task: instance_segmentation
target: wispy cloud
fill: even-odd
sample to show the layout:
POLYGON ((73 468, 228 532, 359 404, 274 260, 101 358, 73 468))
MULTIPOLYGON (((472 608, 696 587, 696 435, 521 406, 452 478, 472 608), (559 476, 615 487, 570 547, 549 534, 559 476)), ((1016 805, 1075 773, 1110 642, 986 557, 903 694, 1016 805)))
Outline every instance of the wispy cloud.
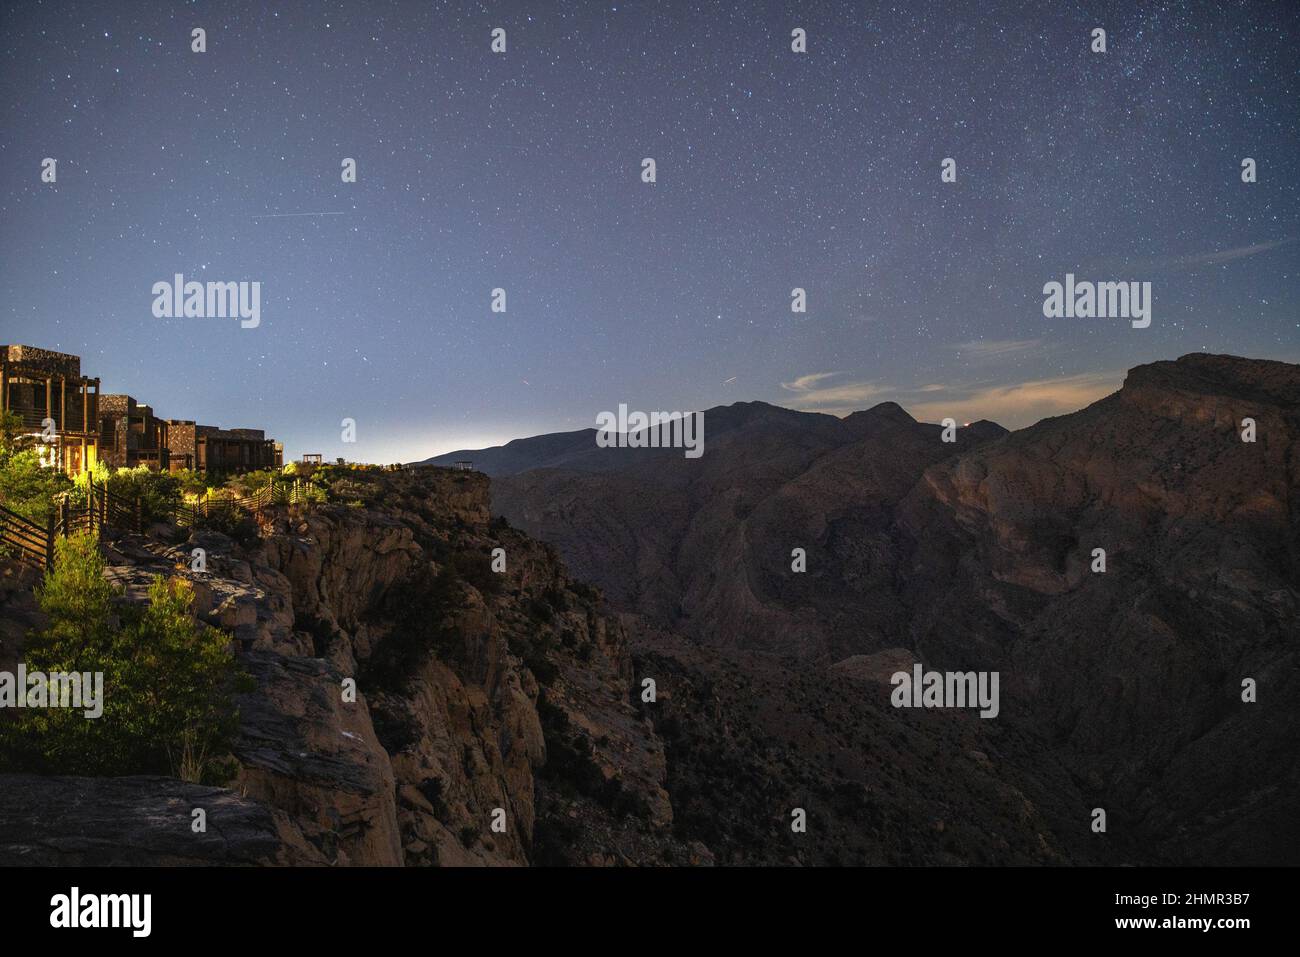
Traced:
POLYGON ((1025 427, 1044 418, 1076 411, 1117 390, 1123 382, 1124 370, 1116 370, 1025 381, 962 383, 931 383, 911 388, 898 388, 868 380, 833 382, 842 373, 822 372, 805 375, 781 385, 789 394, 786 401, 794 408, 843 416, 890 399, 902 405, 918 420, 936 422, 949 416, 961 422, 990 419, 1012 429, 1025 427))
POLYGON ((980 340, 950 345, 950 348, 966 357, 981 361, 993 360, 1022 355, 1038 351, 1043 344, 1043 338, 1034 338, 1030 339, 1002 340, 980 340))
POLYGON ((961 422, 988 418, 1012 429, 1025 427, 1044 418, 1076 411, 1117 390, 1125 377, 1123 371, 1078 374, 1066 377, 970 387, 951 386, 941 398, 927 396, 925 401, 914 404, 903 403, 915 418, 925 421, 938 421, 945 417, 951 417, 961 422))
POLYGON ((875 404, 874 400, 893 391, 890 386, 868 381, 855 381, 827 384, 830 379, 842 375, 837 372, 820 372, 801 376, 790 382, 782 382, 782 388, 795 395, 790 401, 795 408, 841 414, 865 407, 866 403, 875 404))

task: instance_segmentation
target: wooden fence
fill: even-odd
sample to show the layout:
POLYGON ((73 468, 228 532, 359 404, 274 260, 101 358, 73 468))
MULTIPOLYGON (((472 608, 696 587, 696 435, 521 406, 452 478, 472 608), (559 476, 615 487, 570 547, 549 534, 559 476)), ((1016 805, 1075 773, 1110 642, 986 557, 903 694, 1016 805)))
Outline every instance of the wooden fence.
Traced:
POLYGON ((253 516, 274 505, 309 505, 312 500, 316 486, 312 483, 296 480, 291 483, 269 484, 246 496, 211 495, 207 494, 193 501, 179 503, 172 511, 171 517, 176 524, 185 527, 193 527, 210 518, 253 516))
POLYGON ((0 548, 21 563, 47 569, 53 562, 55 540, 59 537, 84 532, 99 534, 106 528, 139 533, 142 529, 141 502, 123 499, 89 477, 83 496, 81 490, 61 495, 56 506, 43 524, 0 506, 0 548))
MULTIPOLYGON (((52 567, 57 537, 84 532, 101 535, 105 529, 142 534, 144 527, 142 504, 139 499, 129 500, 117 495, 90 477, 83 496, 80 490, 62 495, 44 523, 32 520, 0 505, 0 552, 24 564, 43 569, 52 567)), ((297 480, 290 484, 269 484, 248 496, 239 497, 206 495, 192 502, 183 502, 171 509, 171 518, 178 526, 189 527, 205 524, 210 519, 222 516, 233 518, 253 516, 274 505, 309 505, 319 495, 312 483, 297 480)))
POLYGON ((41 568, 49 567, 53 561, 53 544, 55 536, 55 521, 52 513, 45 525, 39 524, 0 505, 0 550, 19 562, 41 568))

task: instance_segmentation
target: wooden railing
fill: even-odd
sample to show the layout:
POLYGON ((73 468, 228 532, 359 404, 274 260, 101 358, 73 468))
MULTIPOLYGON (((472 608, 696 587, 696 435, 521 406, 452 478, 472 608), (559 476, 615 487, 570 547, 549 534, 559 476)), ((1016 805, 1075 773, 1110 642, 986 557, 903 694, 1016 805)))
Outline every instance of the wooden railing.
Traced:
POLYGON ((19 562, 39 568, 47 568, 53 563, 53 545, 56 534, 54 517, 51 513, 45 527, 0 505, 0 551, 19 562))
MULTIPOLYGON (((144 527, 141 501, 124 499, 89 477, 86 487, 62 495, 43 525, 0 505, 0 552, 21 563, 44 569, 52 567, 57 537, 86 532, 102 535, 105 529, 142 534, 144 527)), ((313 484, 297 480, 290 484, 268 484, 245 497, 206 496, 192 502, 183 502, 172 508, 171 517, 178 526, 189 527, 203 524, 214 516, 255 516, 275 505, 311 505, 313 484)))
POLYGON ((41 568, 49 568, 53 561, 55 540, 59 537, 83 532, 100 533, 106 528, 139 533, 142 529, 140 502, 125 499, 111 492, 102 484, 96 484, 91 476, 85 488, 61 495, 43 526, 0 505, 0 549, 21 563, 41 568))
POLYGON ((143 529, 141 502, 137 500, 130 500, 111 492, 104 484, 96 484, 91 476, 84 493, 80 490, 63 495, 57 505, 56 533, 66 535, 78 532, 97 532, 105 528, 138 533, 143 529))
POLYGON ((269 484, 246 496, 212 496, 207 494, 195 500, 180 503, 173 509, 172 518, 179 526, 192 527, 211 517, 235 517, 237 513, 253 517, 275 505, 311 505, 313 483, 296 480, 292 483, 269 484))

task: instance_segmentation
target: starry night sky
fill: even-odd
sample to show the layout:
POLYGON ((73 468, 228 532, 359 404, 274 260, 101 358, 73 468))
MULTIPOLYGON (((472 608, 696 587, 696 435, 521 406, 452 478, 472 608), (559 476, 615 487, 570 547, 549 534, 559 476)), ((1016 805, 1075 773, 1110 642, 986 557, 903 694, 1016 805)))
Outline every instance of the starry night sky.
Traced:
POLYGON ((892 398, 923 419, 988 417, 1014 427, 1081 406, 1118 386, 1127 367, 1199 350, 1300 361, 1296 284, 1300 255, 1300 3, 563 3, 101 2, 4 4, 0 21, 0 339, 77 353, 107 392, 129 392, 164 416, 232 427, 261 427, 299 453, 391 462, 543 432, 591 427, 602 409, 687 410, 750 399, 839 414, 892 398), (1044 319, 1042 285, 1070 272, 1082 279, 1152 281, 1153 321, 1144 331, 1117 319, 1044 319), (261 327, 242 330, 234 319, 154 319, 151 286, 180 272, 193 280, 262 281, 261 327), (808 289, 808 314, 791 313, 790 289, 808 289), (58 184, 40 182, 42 158, 58 159, 58 184), (342 418, 357 420, 358 444, 340 443, 342 418), (1090 30, 1106 28, 1108 53, 1090 52, 1090 30), (1258 161, 1258 183, 1241 183, 1242 157, 1258 161), (190 52, 191 28, 207 29, 207 53, 190 52), (358 183, 341 183, 342 158, 358 160, 358 183), (506 288, 508 313, 489 311, 492 288, 506 288), (656 159, 658 183, 641 183, 641 158, 656 159), (507 53, 490 52, 490 30, 507 29, 507 53), (940 183, 943 158, 957 160, 957 183, 940 183), (808 31, 808 53, 790 51, 795 26, 808 31))

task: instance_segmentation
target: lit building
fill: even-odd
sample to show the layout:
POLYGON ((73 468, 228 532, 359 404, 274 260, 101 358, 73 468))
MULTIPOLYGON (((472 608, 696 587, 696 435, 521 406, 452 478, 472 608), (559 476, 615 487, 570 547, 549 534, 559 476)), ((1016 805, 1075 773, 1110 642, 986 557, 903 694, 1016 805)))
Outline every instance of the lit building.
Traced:
POLYGON ((81 376, 80 357, 24 345, 0 345, 0 410, 17 414, 22 434, 32 436, 45 464, 75 475, 93 466, 98 459, 100 379, 81 376))

